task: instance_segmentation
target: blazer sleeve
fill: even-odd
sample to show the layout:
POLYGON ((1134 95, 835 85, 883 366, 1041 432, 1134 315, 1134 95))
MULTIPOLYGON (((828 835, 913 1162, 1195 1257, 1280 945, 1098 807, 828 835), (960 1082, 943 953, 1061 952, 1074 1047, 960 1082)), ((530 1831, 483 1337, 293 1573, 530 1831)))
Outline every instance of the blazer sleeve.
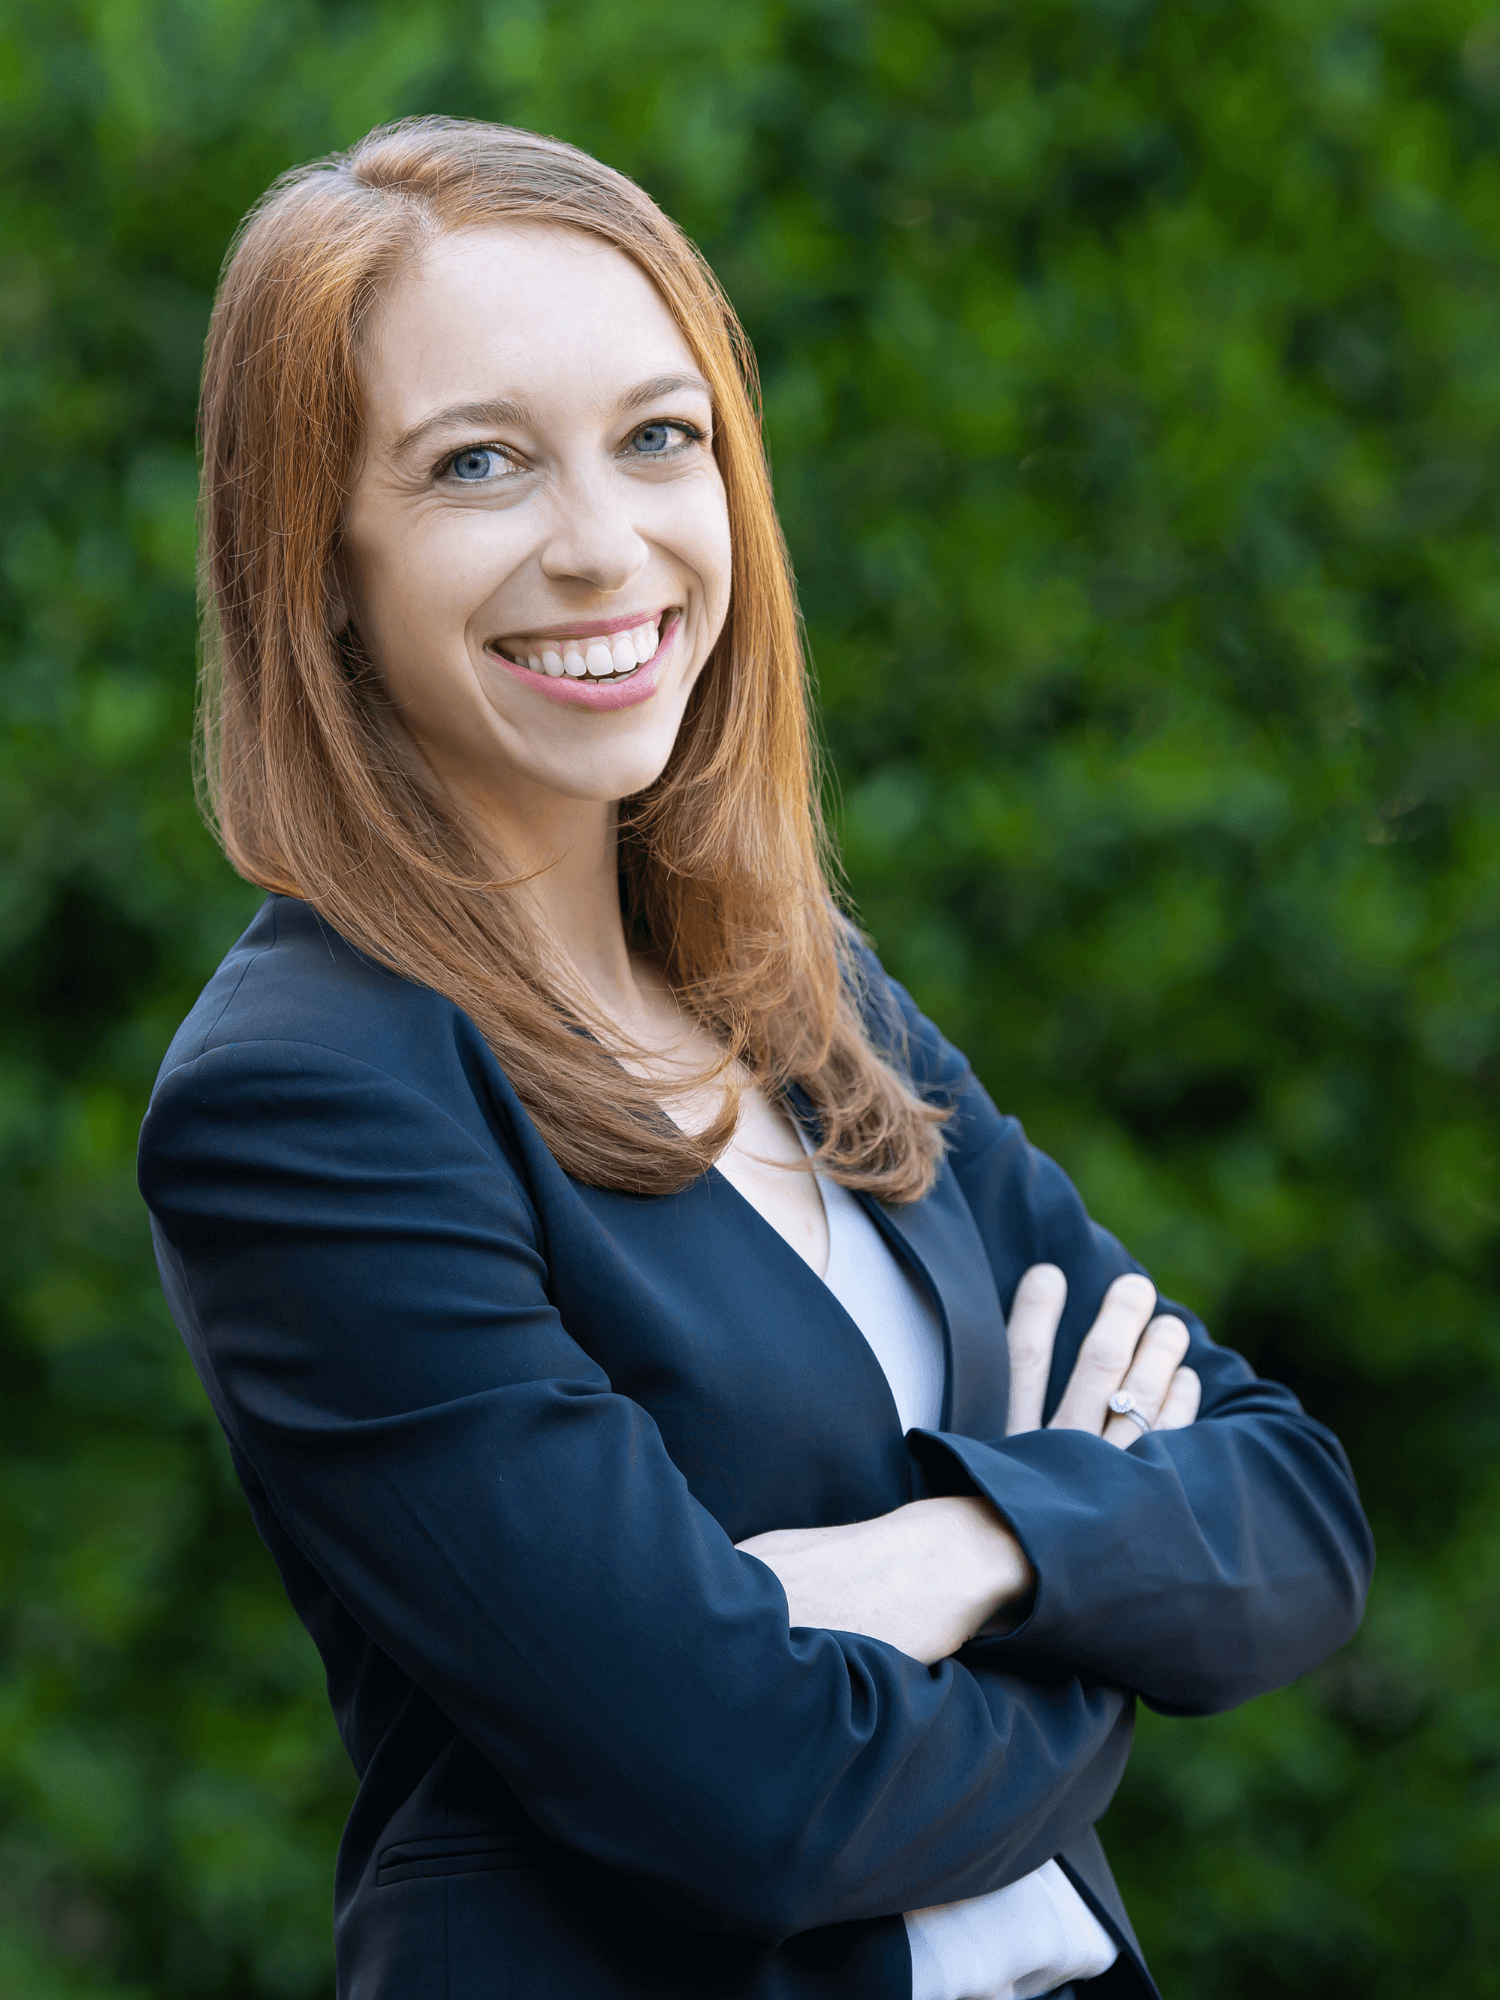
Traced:
POLYGON ((766 1938, 982 1893, 1030 1871, 1100 1816, 1124 1770, 1132 1721, 1129 1697, 1071 1674, 1017 1676, 1001 1661, 927 1667, 869 1638, 789 1627, 786 1598, 770 1569, 739 1551, 690 1492, 647 1412, 613 1390, 551 1306, 540 1226, 520 1174, 447 1111, 383 1070, 303 1042, 244 1042, 212 1049, 163 1076, 142 1132, 141 1177, 174 1310, 225 1427, 289 1537, 367 1634, 489 1759, 545 1834, 621 1871, 676 1921, 766 1938))
MULTIPOLYGON (((1193 1312, 1162 1298, 1157 1309, 1179 1315, 1190 1332, 1188 1362, 1203 1380, 1199 1418, 1186 1430, 1146 1434, 1123 1450, 1082 1432, 1046 1430, 988 1441, 941 1433, 912 1433, 912 1444, 934 1491, 979 1490, 1009 1520, 1037 1573, 1034 1608, 1016 1630, 968 1650, 1018 1670, 1071 1671, 1126 1687, 1166 1713, 1212 1713, 1292 1681, 1344 1644, 1358 1627, 1373 1567, 1373 1545, 1348 1460, 1333 1433, 1307 1416, 1290 1390, 1259 1378, 1239 1355, 1215 1344, 1193 1312)), ((1028 1143, 1018 1121, 999 1112, 964 1060, 870 956, 865 961, 870 1012, 925 1095, 952 1105, 949 1161, 986 1245, 1003 1308, 1008 1314, 1019 1277, 1031 1263, 1055 1262, 1069 1280, 1045 1406, 1050 1417, 1110 1282, 1142 1267, 1090 1217, 1065 1173, 1028 1143)))

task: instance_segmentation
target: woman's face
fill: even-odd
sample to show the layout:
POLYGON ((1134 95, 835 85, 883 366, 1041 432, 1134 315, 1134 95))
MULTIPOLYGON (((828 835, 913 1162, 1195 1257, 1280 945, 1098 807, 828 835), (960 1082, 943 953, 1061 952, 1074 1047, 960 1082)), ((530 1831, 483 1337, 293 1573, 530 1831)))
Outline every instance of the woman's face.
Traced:
POLYGON ((341 579, 349 614, 436 778, 467 808, 508 821, 546 816, 547 800, 614 801, 641 789, 660 773, 728 608, 730 553, 725 493, 711 449, 711 394, 678 327, 653 286, 631 259, 600 240, 562 229, 505 226, 439 237, 394 281, 368 334, 363 361, 367 442, 348 507, 341 579))

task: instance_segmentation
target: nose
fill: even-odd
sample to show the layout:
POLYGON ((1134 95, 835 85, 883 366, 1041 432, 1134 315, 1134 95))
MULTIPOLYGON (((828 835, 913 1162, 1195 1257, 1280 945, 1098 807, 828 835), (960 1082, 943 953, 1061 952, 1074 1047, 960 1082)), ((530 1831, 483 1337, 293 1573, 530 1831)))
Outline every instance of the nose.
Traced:
POLYGON ((556 488, 551 517, 539 558, 544 572, 552 582, 581 582, 603 595, 623 589, 649 560, 650 550, 637 528, 628 505, 629 494, 601 468, 590 476, 574 476, 556 488))

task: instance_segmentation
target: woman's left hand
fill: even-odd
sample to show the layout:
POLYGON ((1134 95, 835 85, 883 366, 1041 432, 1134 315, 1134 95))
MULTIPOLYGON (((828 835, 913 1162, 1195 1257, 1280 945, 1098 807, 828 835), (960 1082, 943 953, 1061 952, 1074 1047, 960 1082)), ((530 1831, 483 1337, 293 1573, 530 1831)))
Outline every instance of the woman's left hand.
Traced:
MULTIPOLYGON (((879 1518, 834 1527, 771 1531, 736 1545, 773 1569, 787 1594, 790 1624, 854 1632, 880 1639, 929 1664, 951 1655, 1008 1607, 1023 1600, 1035 1581, 1019 1542, 993 1505, 975 1495, 916 1501, 879 1518)), ((1198 1375, 1182 1363, 1189 1344, 1187 1329, 1176 1316, 1153 1316, 1156 1294, 1148 1279, 1130 1272, 1110 1285, 1048 1428, 1082 1429, 1124 1448, 1143 1434, 1131 1417, 1110 1413, 1109 1399, 1124 1389, 1152 1429, 1182 1429, 1196 1417, 1200 1392, 1198 1375)), ((1017 1288, 1007 1331, 1012 1368, 1007 1435, 1040 1428, 1056 1335, 1067 1296, 1066 1278, 1055 1265, 1037 1265, 1025 1272, 1017 1288)))
MULTIPOLYGON (((1190 1344, 1187 1328, 1176 1315, 1155 1315, 1156 1293, 1149 1279, 1138 1273, 1126 1273, 1109 1286, 1089 1333, 1085 1336, 1060 1402, 1047 1428, 1084 1430, 1124 1449, 1144 1433, 1132 1416, 1111 1413, 1111 1399, 1124 1392, 1151 1430, 1183 1429, 1195 1421, 1202 1389, 1196 1372, 1183 1363, 1190 1344)), ((1056 1265, 1030 1266, 1018 1283, 1007 1328, 1010 1362, 1010 1393, 1007 1436, 1040 1428, 1057 1331, 1067 1298, 1067 1278, 1056 1265)))

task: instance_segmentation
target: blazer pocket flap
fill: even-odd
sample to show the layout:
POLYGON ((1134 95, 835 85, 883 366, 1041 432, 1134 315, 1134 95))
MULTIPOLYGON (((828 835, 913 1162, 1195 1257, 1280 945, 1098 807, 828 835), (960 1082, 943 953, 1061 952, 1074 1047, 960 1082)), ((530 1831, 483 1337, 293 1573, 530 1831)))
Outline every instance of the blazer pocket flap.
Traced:
POLYGON ((441 1835, 400 1840, 381 1849, 377 1861, 377 1884, 381 1886, 422 1877, 545 1866, 549 1858, 549 1845, 527 1834, 498 1832, 441 1835))

